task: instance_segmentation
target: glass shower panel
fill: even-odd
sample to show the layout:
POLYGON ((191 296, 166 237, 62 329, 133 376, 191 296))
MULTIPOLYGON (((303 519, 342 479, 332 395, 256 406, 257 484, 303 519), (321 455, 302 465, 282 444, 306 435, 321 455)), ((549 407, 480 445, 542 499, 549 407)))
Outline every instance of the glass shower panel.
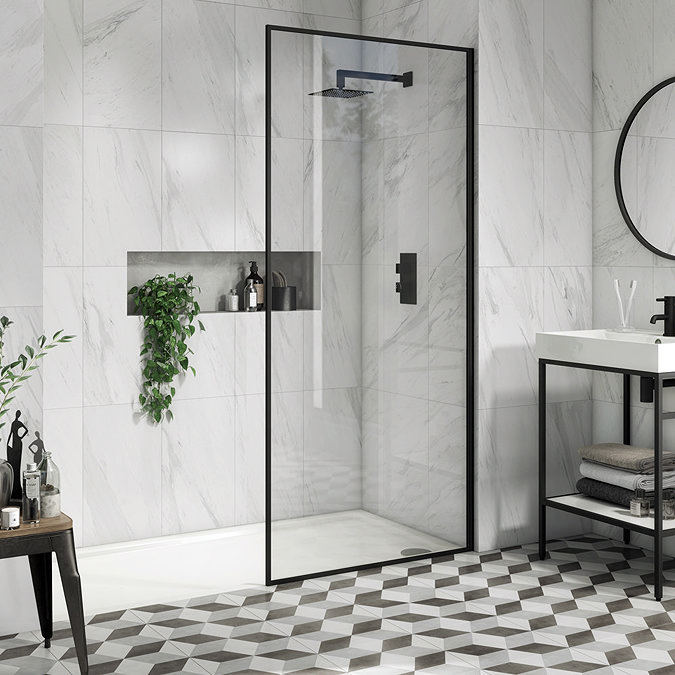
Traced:
POLYGON ((268 582, 466 548, 468 540, 467 422, 473 415, 466 395, 469 372, 467 308, 469 304, 467 265, 467 118, 467 50, 275 28, 269 30, 268 111, 268 217, 267 284, 295 286, 296 310, 282 311, 273 305, 268 287, 268 405, 267 490, 268 582))

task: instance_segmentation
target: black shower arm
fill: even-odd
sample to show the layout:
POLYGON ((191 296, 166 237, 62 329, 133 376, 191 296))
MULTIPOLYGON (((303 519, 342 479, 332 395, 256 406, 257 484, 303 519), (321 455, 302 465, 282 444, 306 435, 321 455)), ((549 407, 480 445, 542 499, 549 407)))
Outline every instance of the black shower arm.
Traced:
POLYGON ((373 72, 337 69, 337 83, 336 85, 338 89, 343 89, 345 85, 345 78, 366 79, 397 82, 401 82, 404 88, 412 86, 413 82, 413 71, 406 72, 401 75, 387 74, 373 72))

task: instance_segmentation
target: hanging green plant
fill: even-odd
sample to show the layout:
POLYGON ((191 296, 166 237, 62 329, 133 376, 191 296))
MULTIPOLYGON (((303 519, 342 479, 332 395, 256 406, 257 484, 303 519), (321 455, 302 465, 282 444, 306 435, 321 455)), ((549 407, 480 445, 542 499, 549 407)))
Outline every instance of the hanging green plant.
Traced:
MULTIPOLYGON (((138 396, 142 411, 158 424, 165 417, 174 418, 170 407, 176 391, 172 383, 175 376, 190 371, 196 375, 194 367, 190 366, 188 355, 194 353, 187 345, 187 341, 196 331, 194 320, 201 310, 193 294, 200 288, 194 285, 192 274, 179 277, 170 273, 168 277, 157 275, 140 286, 134 286, 128 293, 134 297, 135 307, 144 317, 144 340, 140 353, 143 360, 141 392, 138 396)), ((197 320, 200 330, 205 330, 201 321, 197 320)))

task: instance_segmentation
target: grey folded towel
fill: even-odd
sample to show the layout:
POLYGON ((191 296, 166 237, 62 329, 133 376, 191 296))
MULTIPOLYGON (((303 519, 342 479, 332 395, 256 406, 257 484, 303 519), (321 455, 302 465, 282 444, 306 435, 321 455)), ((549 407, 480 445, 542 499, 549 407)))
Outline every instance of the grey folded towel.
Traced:
MULTIPOLYGON (((634 492, 626 489, 584 477, 577 481, 576 486, 577 491, 582 494, 587 496, 606 501, 630 508, 630 502, 634 495, 634 492)), ((653 493, 646 493, 646 498, 650 500, 650 504, 653 508, 654 498, 653 493)))
MULTIPOLYGON (((582 476, 621 487, 633 491, 639 487, 648 491, 654 491, 654 487, 655 483, 653 474, 639 474, 588 461, 582 461, 580 468, 580 472, 582 476)), ((675 488, 675 471, 664 471, 662 474, 662 488, 675 488)))
MULTIPOLYGON (((602 443, 583 447, 578 450, 582 459, 632 472, 645 474, 654 473, 654 450, 615 443, 602 443)), ((663 452, 663 470, 675 470, 675 452, 663 452)))

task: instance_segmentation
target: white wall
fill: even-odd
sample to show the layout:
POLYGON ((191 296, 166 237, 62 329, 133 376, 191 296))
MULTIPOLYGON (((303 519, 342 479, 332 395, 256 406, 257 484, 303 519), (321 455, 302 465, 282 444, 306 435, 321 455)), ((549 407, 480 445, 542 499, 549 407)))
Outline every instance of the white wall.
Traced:
MULTIPOLYGON (((63 508, 77 519, 78 544, 90 545, 254 522, 263 520, 264 316, 203 314, 206 332, 194 337, 196 378, 189 377, 177 389, 173 422, 152 426, 135 414, 139 377, 140 319, 126 316, 126 250, 263 250, 264 235, 264 24, 318 27, 347 32, 358 30, 352 5, 340 5, 342 17, 328 18, 302 13, 303 7, 320 12, 322 3, 278 2, 274 9, 260 8, 257 2, 224 3, 195 0, 60 0, 46 4, 45 60, 48 64, 45 117, 45 323, 48 329, 65 321, 81 339, 45 364, 45 432, 68 479, 63 508)), ((302 179, 302 139, 297 174, 302 179)))
MULTIPOLYGON (((0 247, 0 316, 6 315, 15 322, 6 332, 3 365, 16 357, 26 344, 33 344, 43 327, 42 286, 42 151, 43 63, 42 52, 43 28, 41 0, 9 0, 3 4, 0 28, 0 79, 3 83, 0 101, 0 229, 2 240, 0 247)), ((32 592, 27 558, 1 560, 0 593, 3 608, 28 607, 19 617, 14 612, 0 611, 0 634, 37 626, 37 612, 32 606, 32 592)), ((31 458, 26 448, 34 438, 34 431, 42 431, 42 374, 38 371, 22 388, 11 407, 10 414, 2 419, 7 423, 0 431, 0 457, 5 458, 10 424, 16 409, 21 409, 30 434, 25 438, 23 464, 31 458)))
MULTIPOLYGON (((583 329, 591 326, 591 5, 590 0, 479 0, 478 137, 478 417, 477 470, 478 476, 477 547, 483 550, 537 539, 537 366, 533 351, 536 331, 583 329)), ((564 372, 549 376, 549 483, 552 490, 571 490, 577 477, 576 448, 590 439, 591 420, 590 383, 586 376, 564 372)), ((552 519, 549 535, 583 531, 584 526, 578 519, 552 519)))
MULTIPOLYGON (((634 305, 633 324, 638 328, 654 328, 649 323, 650 315, 662 312, 662 304, 654 300, 675 289, 675 262, 653 254, 641 245, 629 230, 619 211, 614 190, 613 175, 614 156, 620 132, 631 110, 641 97, 657 83, 675 74, 675 45, 672 28, 675 23, 675 3, 661 0, 594 0, 593 9, 593 153, 594 173, 593 196, 593 260, 594 328, 612 327, 618 323, 612 279, 619 278, 624 289, 632 278, 638 281, 634 305)), ((620 375, 596 374, 593 383, 593 437, 595 442, 621 441, 622 387, 620 375)), ((653 404, 640 404, 638 378, 633 378, 632 395, 632 443, 653 448, 653 404)), ((664 425, 666 448, 670 450, 675 441, 675 429, 667 421, 664 425)), ((618 530, 596 522, 594 530, 620 537, 618 530)), ((675 402, 673 390, 665 390, 665 409, 673 409, 675 402)), ((652 538, 638 537, 642 545, 652 547, 652 538)), ((665 539, 667 548, 673 553, 672 543, 665 539)))

